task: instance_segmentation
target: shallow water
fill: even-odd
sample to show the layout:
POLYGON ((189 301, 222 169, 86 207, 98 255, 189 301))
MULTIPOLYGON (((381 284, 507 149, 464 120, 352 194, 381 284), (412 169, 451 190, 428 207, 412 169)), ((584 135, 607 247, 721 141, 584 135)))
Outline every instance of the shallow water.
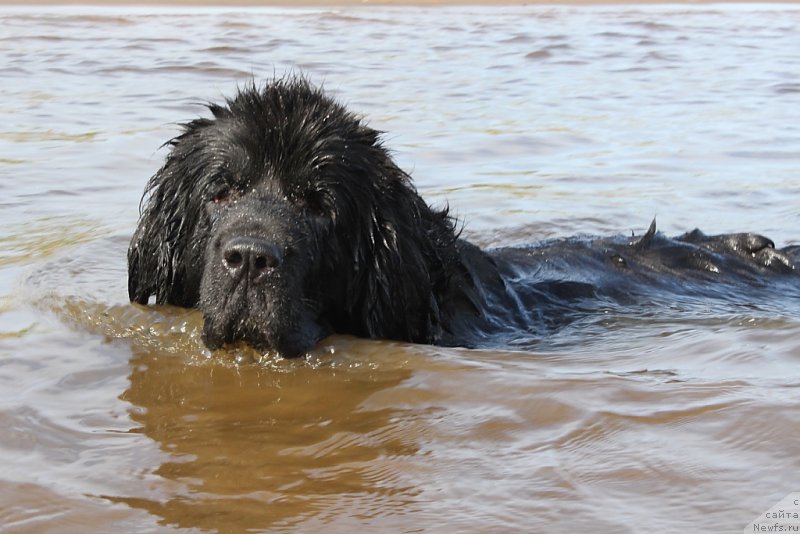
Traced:
POLYGON ((199 314, 178 309, 145 309, 127 304, 125 253, 144 183, 165 156, 159 145, 177 132, 175 123, 203 114, 202 102, 219 99, 250 79, 301 69, 387 133, 386 142, 432 204, 448 203, 465 221, 464 235, 482 245, 507 245, 577 234, 643 233, 654 215, 665 233, 677 234, 698 226, 709 233, 749 230, 767 234, 780 245, 800 243, 800 9, 789 6, 713 6, 695 7, 491 7, 306 9, 0 8, 0 427, 0 526, 7 532, 346 531, 355 528, 396 531, 661 532, 736 532, 788 493, 800 490, 800 324, 797 302, 720 312, 713 305, 686 318, 674 313, 591 321, 552 335, 534 352, 444 349, 340 337, 326 340, 304 361, 275 360, 240 349, 210 356, 199 343, 199 314))

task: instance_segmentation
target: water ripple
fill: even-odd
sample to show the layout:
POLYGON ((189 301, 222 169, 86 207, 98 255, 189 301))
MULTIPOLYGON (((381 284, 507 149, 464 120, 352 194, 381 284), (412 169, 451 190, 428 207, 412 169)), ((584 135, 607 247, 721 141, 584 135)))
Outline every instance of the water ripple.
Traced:
POLYGON ((485 531, 736 531, 753 519, 764 502, 797 483, 800 433, 797 409, 800 320, 765 301, 754 307, 686 315, 678 303, 653 303, 646 313, 596 316, 546 340, 520 339, 516 351, 477 351, 333 337, 303 360, 286 360, 240 347, 212 355, 202 347, 200 313, 167 307, 140 307, 127 303, 125 254, 145 182, 162 162, 161 144, 178 133, 177 123, 206 113, 202 103, 231 93, 237 85, 302 69, 377 127, 429 202, 449 205, 464 221, 464 235, 485 246, 524 244, 565 235, 640 233, 655 214, 666 232, 677 234, 698 226, 712 233, 755 229, 781 243, 798 242, 800 144, 797 93, 799 10, 789 5, 701 6, 521 6, 240 8, 236 7, 5 7, 0 13, 3 96, 0 108, 0 418, 3 427, 0 523, 23 530, 152 531, 378 530, 485 531))

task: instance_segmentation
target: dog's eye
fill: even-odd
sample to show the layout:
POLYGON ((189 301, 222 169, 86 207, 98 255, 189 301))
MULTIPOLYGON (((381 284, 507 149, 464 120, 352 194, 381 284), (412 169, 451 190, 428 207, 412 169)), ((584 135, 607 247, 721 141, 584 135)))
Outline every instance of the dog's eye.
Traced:
POLYGON ((310 215, 314 217, 323 217, 327 214, 321 202, 316 198, 311 197, 304 199, 299 203, 303 210, 310 215))
POLYGON ((222 204, 226 203, 231 200, 232 196, 232 191, 230 187, 223 187, 214 193, 211 199, 213 203, 218 204, 222 204))

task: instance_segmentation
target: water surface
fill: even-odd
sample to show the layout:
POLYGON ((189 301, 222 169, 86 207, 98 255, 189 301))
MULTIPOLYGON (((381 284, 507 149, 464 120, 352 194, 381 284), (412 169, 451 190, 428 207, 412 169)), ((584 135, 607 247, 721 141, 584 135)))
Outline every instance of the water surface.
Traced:
POLYGON ((722 313, 713 306, 685 317, 673 312, 601 319, 551 335, 530 351, 472 351, 343 338, 329 338, 304 361, 283 361, 238 351, 210 356, 199 342, 199 314, 174 308, 146 309, 127 304, 125 254, 145 182, 163 160, 162 143, 178 132, 177 123, 205 114, 202 103, 219 99, 247 81, 300 70, 370 119, 431 204, 448 203, 464 222, 464 235, 484 246, 529 243, 560 236, 643 233, 654 215, 665 233, 758 231, 782 245, 800 243, 800 9, 790 6, 711 6, 693 7, 495 7, 302 9, 0 8, 0 427, 0 525, 8 532, 349 531, 355 528, 396 531, 661 532, 736 532, 788 493, 800 490, 800 324, 796 303, 761 303, 722 313))

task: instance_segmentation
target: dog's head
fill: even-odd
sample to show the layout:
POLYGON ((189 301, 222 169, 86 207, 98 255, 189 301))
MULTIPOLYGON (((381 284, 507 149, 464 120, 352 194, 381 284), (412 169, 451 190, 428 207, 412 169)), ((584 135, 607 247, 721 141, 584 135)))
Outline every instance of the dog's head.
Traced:
POLYGON ((252 83, 223 105, 209 105, 212 116, 185 123, 183 133, 171 141, 166 163, 149 181, 138 227, 128 250, 130 300, 144 304, 154 295, 156 302, 201 308, 205 317, 204 340, 211 349, 240 339, 261 350, 275 350, 287 356, 300 354, 330 332, 424 342, 434 341, 441 325, 436 294, 447 281, 448 265, 454 261, 456 233, 446 212, 429 209, 382 145, 377 132, 305 80, 293 77, 258 88, 252 83))

